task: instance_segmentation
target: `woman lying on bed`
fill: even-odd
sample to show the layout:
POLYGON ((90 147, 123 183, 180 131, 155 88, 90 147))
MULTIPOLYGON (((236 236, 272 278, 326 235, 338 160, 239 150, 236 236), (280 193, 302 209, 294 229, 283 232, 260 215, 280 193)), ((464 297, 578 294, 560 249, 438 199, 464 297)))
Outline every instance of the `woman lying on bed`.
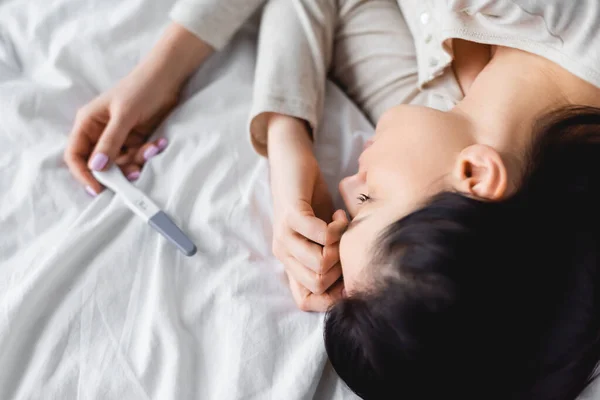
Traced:
MULTIPOLYGON (((595 2, 506 2, 464 1, 427 7, 419 2, 383 0, 270 0, 262 15, 255 95, 250 127, 255 150, 269 157, 276 218, 274 252, 285 265, 295 299, 303 310, 327 311, 325 335, 326 348, 334 368, 349 386, 363 398, 574 399, 585 387, 600 357, 600 72, 600 10, 595 2), (333 212, 311 147, 321 116, 327 72, 377 124, 376 135, 361 156, 359 172, 339 184, 353 221, 337 243, 347 223, 343 212, 333 212)), ((88 104, 79 115, 65 157, 73 173, 96 193, 102 189, 87 171, 115 161, 134 179, 146 157, 160 150, 159 142, 143 144, 155 123, 174 105, 180 86, 209 53, 225 44, 232 30, 220 36, 218 28, 246 18, 259 2, 244 0, 235 7, 177 4, 172 17, 186 28, 173 24, 146 60, 114 89, 88 104)))

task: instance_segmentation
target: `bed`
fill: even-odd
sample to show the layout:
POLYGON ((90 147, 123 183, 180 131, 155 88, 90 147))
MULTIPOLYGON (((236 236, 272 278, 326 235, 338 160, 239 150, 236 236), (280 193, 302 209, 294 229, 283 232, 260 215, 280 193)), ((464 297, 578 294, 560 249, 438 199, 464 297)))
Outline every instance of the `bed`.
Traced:
MULTIPOLYGON (((251 101, 257 18, 248 22, 224 51, 212 57, 188 82, 179 106, 155 133, 170 138, 170 147, 146 165, 136 185, 156 201, 197 244, 199 253, 189 259, 149 227, 108 190, 92 200, 71 176, 61 157, 77 109, 111 86, 131 70, 164 30, 172 0, 3 0, 0 9, 0 399, 290 399, 356 399, 335 374, 328 363, 322 340, 323 314, 301 312, 294 306, 281 266, 270 252, 272 214, 266 161, 253 152, 247 136, 247 119, 251 101)), ((374 129, 358 109, 333 85, 328 83, 326 116, 317 143, 317 157, 333 193, 340 178, 354 172, 358 153, 374 129)), ((600 391, 588 392, 586 399, 600 398, 600 391)), ((339 195, 333 196, 337 207, 342 205, 339 195)))
MULTIPOLYGON (((266 161, 254 153, 247 137, 247 118, 250 109, 255 51, 256 19, 249 21, 225 50, 215 56, 188 82, 180 105, 155 133, 170 138, 170 147, 146 165, 136 185, 154 199, 198 245, 198 254, 188 259, 129 210, 120 199, 107 190, 93 200, 71 176, 61 157, 77 109, 126 75, 154 43, 168 22, 167 13, 173 2, 157 0, 5 0, 0 3, 0 319, 0 399, 356 399, 328 365, 322 339, 323 314, 300 312, 293 303, 280 263, 270 254, 271 208, 266 161)), ((333 191, 339 178, 356 167, 353 163, 365 137, 372 133, 372 126, 340 91, 330 84, 328 91, 329 116, 323 128, 334 135, 321 135, 318 156, 333 191)))

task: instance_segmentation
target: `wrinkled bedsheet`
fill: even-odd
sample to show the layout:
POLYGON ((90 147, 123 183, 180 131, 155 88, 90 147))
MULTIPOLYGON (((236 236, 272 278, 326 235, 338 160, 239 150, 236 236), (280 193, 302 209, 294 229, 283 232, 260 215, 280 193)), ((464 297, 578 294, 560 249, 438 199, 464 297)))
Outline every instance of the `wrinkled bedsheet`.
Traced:
MULTIPOLYGON (((155 133, 171 140, 167 150, 147 163, 136 185, 154 199, 198 245, 198 253, 189 259, 132 213, 110 190, 92 200, 72 177, 62 161, 62 153, 77 109, 119 80, 146 54, 168 23, 167 14, 173 2, 157 0, 3 0, 0 9, 0 399, 355 399, 328 365, 322 339, 322 314, 301 312, 295 308, 281 266, 270 252, 272 211, 266 162, 253 152, 247 136, 247 119, 251 104, 256 28, 252 21, 242 29, 228 48, 211 58, 190 80, 179 106, 155 133)), ((364 139, 373 129, 356 107, 331 84, 328 89, 328 114, 317 151, 332 192, 342 176, 351 173, 364 139)))
MULTIPOLYGON (((155 133, 171 140, 167 150, 147 163, 136 185, 154 199, 198 245, 198 254, 188 259, 129 210, 109 190, 92 200, 71 176, 62 161, 62 153, 77 109, 118 81, 146 54, 168 23, 167 14, 174 1, 148 0, 1 0, 0 13, 0 399, 202 399, 235 400, 355 399, 329 366, 322 342, 323 315, 296 310, 281 267, 270 251, 272 218, 267 163, 253 152, 247 136, 247 119, 251 104, 257 18, 247 24, 224 51, 212 57, 191 79, 177 108, 155 133)), ((361 113, 333 84, 329 84, 322 131, 317 137, 317 156, 332 192, 336 194, 338 180, 356 170, 356 158, 373 129, 361 113)), ((600 399, 600 390, 586 394, 586 399, 600 399)), ((334 200, 339 208, 343 205, 337 193, 334 200)))

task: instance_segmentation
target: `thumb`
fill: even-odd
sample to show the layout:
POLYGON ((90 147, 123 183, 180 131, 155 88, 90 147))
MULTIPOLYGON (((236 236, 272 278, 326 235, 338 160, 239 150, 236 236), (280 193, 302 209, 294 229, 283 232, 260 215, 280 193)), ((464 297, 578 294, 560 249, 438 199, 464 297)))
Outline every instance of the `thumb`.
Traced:
POLYGON ((346 214, 344 210, 337 210, 333 215, 333 221, 327 227, 326 241, 326 245, 330 245, 336 243, 340 241, 342 235, 346 229, 348 225, 348 219, 346 214))
POLYGON ((348 219, 347 215, 345 211, 341 209, 339 209, 334 213, 332 218, 333 222, 346 223, 348 223, 348 219))
POLYGON ((107 168, 116 158, 129 132, 129 126, 124 123, 123 119, 111 117, 106 127, 100 137, 88 162, 88 165, 90 169, 99 171, 107 168))
POLYGON ((315 243, 325 246, 325 239, 327 228, 327 224, 322 220, 316 217, 310 205, 303 201, 297 201, 296 209, 292 209, 287 216, 287 223, 290 228, 301 235, 315 243))

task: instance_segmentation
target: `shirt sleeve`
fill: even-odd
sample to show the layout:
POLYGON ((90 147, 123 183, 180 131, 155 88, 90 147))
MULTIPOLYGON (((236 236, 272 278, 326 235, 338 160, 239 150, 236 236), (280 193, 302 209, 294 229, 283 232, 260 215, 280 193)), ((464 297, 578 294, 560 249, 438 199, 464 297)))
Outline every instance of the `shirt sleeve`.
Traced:
POLYGON ((237 31, 262 4, 265 0, 178 0, 170 11, 170 18, 175 22, 180 24, 217 50, 222 49, 231 39, 237 31))

